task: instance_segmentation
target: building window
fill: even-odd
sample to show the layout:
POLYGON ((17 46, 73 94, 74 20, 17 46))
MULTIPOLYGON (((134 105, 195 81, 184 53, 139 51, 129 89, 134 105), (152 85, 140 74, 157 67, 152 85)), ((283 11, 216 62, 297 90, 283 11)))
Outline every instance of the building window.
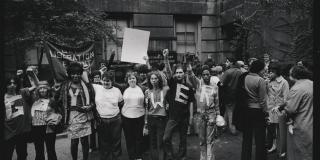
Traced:
POLYGON ((177 55, 178 60, 184 59, 182 57, 187 54, 196 54, 197 49, 198 29, 198 22, 196 21, 189 21, 177 20, 176 23, 175 27, 177 40, 177 55))
POLYGON ((116 60, 116 61, 121 59, 121 55, 124 32, 124 28, 129 27, 129 20, 125 19, 110 19, 106 20, 106 22, 107 24, 113 27, 113 33, 116 37, 117 39, 120 43, 118 44, 109 37, 108 37, 104 40, 105 42, 103 48, 103 59, 108 60, 113 50, 115 51, 115 55, 114 60, 116 60))

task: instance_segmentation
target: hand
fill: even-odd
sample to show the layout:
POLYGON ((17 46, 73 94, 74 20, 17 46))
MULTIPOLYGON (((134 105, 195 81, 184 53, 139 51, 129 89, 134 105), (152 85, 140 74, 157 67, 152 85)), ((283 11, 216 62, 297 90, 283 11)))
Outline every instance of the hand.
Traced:
POLYGON ((143 128, 143 136, 145 136, 149 134, 149 132, 147 124, 145 124, 143 128))
POLYGON ((281 106, 277 106, 275 107, 271 110, 272 115, 273 114, 280 114, 279 107, 281 106))
POLYGON ((162 52, 163 56, 166 57, 168 56, 169 52, 169 50, 168 49, 164 49, 162 52))
POLYGON ((293 132, 293 128, 294 128, 292 124, 291 123, 288 127, 288 131, 291 135, 295 134, 293 132))
POLYGON ((148 61, 149 60, 148 56, 143 56, 143 60, 148 61))
POLYGON ((50 125, 56 125, 60 122, 58 120, 54 120, 52 119, 48 121, 47 124, 50 125))
POLYGON ((53 87, 54 91, 56 91, 56 92, 60 90, 60 86, 61 86, 59 83, 55 83, 53 87))
POLYGON ((88 64, 84 64, 83 66, 83 70, 86 71, 90 70, 89 69, 89 65, 88 64))
POLYGON ((19 76, 23 74, 23 70, 17 70, 17 74, 16 72, 17 76, 19 76))
POLYGON ((192 68, 191 64, 188 64, 187 67, 187 71, 188 73, 192 72, 192 68))
POLYGON ((86 105, 81 108, 87 111, 91 110, 92 106, 90 105, 86 105))
POLYGON ((105 66, 104 66, 99 70, 101 74, 101 75, 105 72, 107 71, 107 67, 105 66))
POLYGON ((166 104, 165 109, 168 110, 169 108, 169 104, 166 104))
POLYGON ((271 120, 269 116, 267 118, 266 116, 267 124, 270 124, 271 120))

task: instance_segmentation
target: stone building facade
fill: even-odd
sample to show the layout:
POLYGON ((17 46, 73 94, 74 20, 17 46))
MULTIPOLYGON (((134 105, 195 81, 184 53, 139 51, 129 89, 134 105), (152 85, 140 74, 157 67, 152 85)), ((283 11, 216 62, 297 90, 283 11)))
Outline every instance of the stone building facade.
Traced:
MULTIPOLYGON (((132 28, 150 31, 150 38, 148 52, 151 62, 158 59, 162 49, 168 48, 170 51, 171 62, 182 61, 188 55, 198 56, 201 62, 207 61, 208 57, 213 59, 216 64, 223 63, 227 57, 234 56, 224 41, 224 35, 222 31, 221 17, 220 13, 223 6, 223 0, 77 0, 96 12, 102 12, 108 14, 105 18, 106 23, 115 26, 114 32, 120 42, 123 40, 123 28, 127 27, 132 28)), ((7 63, 6 71, 12 72, 16 70, 19 66, 38 65, 41 54, 41 48, 37 47, 27 51, 18 51, 8 52, 5 57, 14 63, 7 63)), ((122 43, 117 44, 107 37, 101 41, 96 42, 95 48, 96 52, 96 59, 101 61, 109 59, 113 49, 116 52, 115 61, 120 60, 122 43)), ((41 62, 44 66, 48 63, 44 54, 41 62)))

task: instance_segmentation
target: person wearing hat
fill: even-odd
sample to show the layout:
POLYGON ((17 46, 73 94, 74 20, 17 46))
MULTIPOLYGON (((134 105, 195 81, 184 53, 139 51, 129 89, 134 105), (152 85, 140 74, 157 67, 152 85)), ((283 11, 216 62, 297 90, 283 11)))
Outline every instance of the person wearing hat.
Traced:
POLYGON ((57 158, 55 148, 56 134, 53 126, 58 124, 61 119, 61 114, 55 113, 55 111, 50 105, 50 99, 52 95, 50 87, 47 81, 39 81, 36 90, 34 91, 34 95, 33 102, 31 110, 32 122, 32 127, 31 131, 35 148, 36 154, 36 160, 41 160, 45 159, 44 144, 46 144, 46 148, 48 160, 56 160, 57 158))
POLYGON ((61 84, 60 89, 56 91, 56 93, 54 97, 55 103, 63 112, 62 117, 62 123, 68 126, 68 133, 71 140, 71 151, 72 159, 76 160, 78 156, 78 147, 79 141, 81 141, 82 147, 83 156, 83 160, 87 160, 89 155, 89 136, 92 132, 91 120, 94 120, 94 113, 96 113, 94 99, 95 95, 91 84, 87 83, 80 78, 83 72, 83 66, 76 62, 72 62, 67 68, 68 79, 61 84))

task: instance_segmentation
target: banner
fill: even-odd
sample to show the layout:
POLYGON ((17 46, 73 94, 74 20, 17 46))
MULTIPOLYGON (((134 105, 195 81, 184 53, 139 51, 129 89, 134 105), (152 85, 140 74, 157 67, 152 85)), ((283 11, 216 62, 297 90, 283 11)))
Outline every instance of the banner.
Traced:
POLYGON ((139 30, 137 29, 125 28, 124 35, 123 45, 122 48, 121 61, 135 63, 146 64, 146 62, 144 59, 145 55, 147 58, 147 53, 149 41, 150 32, 148 31, 139 30))
POLYGON ((64 81, 67 77, 67 73, 66 69, 69 63, 72 62, 76 62, 80 63, 84 66, 89 68, 90 71, 91 67, 94 63, 94 59, 95 55, 93 51, 94 47, 93 43, 85 46, 81 48, 72 48, 63 46, 49 42, 46 42, 45 45, 47 58, 53 72, 55 80, 58 82, 60 82, 64 81))

